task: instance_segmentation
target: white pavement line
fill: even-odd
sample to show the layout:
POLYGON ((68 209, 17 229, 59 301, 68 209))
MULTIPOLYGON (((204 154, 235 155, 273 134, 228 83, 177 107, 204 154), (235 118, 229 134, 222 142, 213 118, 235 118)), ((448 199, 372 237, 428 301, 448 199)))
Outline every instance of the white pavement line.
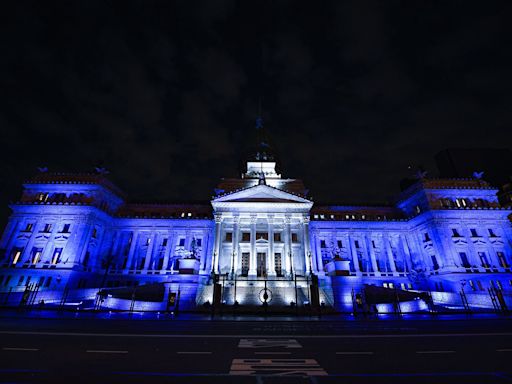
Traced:
POLYGON ((274 335, 240 334, 236 335, 230 334, 216 334, 212 335, 204 334, 195 334, 191 335, 181 334, 134 334, 112 333, 61 332, 39 331, 0 331, 0 334, 17 335, 32 335, 55 336, 99 337, 120 337, 143 338, 202 338, 200 339, 209 338, 278 338, 315 339, 356 339, 360 338, 364 339, 381 338, 408 338, 453 337, 481 337, 504 336, 512 336, 512 332, 494 333, 479 333, 425 334, 364 334, 356 335, 352 334, 344 335, 274 335))
POLYGON ((212 352, 210 351, 178 351, 177 354, 212 354, 212 352))
POLYGON ((302 348, 302 346, 298 343, 296 339, 262 339, 253 338, 249 339, 240 339, 238 346, 240 348, 274 348, 278 347, 283 348, 302 348))
POLYGON ((116 354, 124 354, 128 353, 128 351, 110 350, 86 350, 87 353, 99 353, 116 354))
POLYGON ((29 351, 33 352, 34 351, 39 351, 39 349, 35 348, 27 348, 9 347, 3 347, 2 349, 6 351, 29 351))
POLYGON ((375 352, 367 351, 339 351, 341 352, 336 352, 337 355, 373 355, 374 353, 375 352))
POLYGON ((417 354, 446 354, 455 353, 455 351, 451 350, 433 350, 431 351, 416 351, 417 354))
POLYGON ((254 352, 255 355, 291 355, 291 352, 254 352))
POLYGON ((497 352, 512 352, 512 349, 496 349, 497 352))

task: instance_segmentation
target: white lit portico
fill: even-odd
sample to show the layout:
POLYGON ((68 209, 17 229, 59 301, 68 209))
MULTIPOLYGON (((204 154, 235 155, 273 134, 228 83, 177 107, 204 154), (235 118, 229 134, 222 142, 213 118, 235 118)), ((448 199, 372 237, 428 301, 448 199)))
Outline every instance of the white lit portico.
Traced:
POLYGON ((257 185, 219 196, 212 201, 216 221, 214 250, 215 262, 213 267, 215 272, 231 276, 256 278, 279 277, 289 277, 295 274, 304 275, 311 271, 311 257, 309 239, 309 212, 313 204, 310 200, 267 185, 263 176, 257 185))

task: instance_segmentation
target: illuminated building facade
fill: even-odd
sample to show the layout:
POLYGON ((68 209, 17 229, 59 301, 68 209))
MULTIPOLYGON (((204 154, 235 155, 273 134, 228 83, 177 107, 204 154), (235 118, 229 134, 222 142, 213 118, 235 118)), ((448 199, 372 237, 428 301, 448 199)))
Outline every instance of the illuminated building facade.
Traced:
POLYGON ((180 308, 192 310, 215 301, 214 282, 221 284, 220 301, 226 305, 259 306, 263 303, 277 307, 316 302, 339 311, 353 311, 360 303, 358 298, 368 301, 365 308, 383 311, 396 310, 396 297, 403 312, 424 311, 435 307, 449 309, 492 309, 497 303, 510 306, 512 291, 512 246, 511 209, 500 205, 496 196, 497 190, 481 179, 429 179, 422 175, 390 206, 316 206, 309 197, 301 180, 284 178, 276 172, 276 163, 271 155, 261 151, 247 163, 246 172, 238 179, 222 179, 210 204, 199 205, 173 204, 127 204, 124 194, 108 180, 101 169, 93 174, 56 174, 42 172, 25 183, 21 199, 11 205, 12 213, 0 242, 0 287, 3 303, 13 305, 31 297, 25 293, 37 287, 37 301, 51 306, 63 302, 96 305, 99 290, 106 292, 100 304, 103 309, 166 310, 171 293, 179 291, 180 308), (314 298, 312 285, 317 286, 318 298, 314 298))

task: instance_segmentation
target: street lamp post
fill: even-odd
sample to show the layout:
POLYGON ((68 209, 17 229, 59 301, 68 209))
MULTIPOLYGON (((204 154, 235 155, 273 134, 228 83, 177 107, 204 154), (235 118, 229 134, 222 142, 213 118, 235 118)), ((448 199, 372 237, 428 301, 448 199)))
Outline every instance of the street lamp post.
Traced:
POLYGON ((235 251, 233 251, 232 254, 232 262, 231 275, 231 279, 234 279, 235 273, 234 269, 235 255, 235 251))

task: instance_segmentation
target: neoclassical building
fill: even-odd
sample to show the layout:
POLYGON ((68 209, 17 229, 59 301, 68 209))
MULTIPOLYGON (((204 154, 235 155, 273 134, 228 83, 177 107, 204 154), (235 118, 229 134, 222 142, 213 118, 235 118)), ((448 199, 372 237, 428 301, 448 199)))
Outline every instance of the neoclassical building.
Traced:
POLYGON ((480 178, 464 179, 431 179, 422 174, 389 206, 316 205, 309 197, 302 180, 285 178, 276 172, 276 161, 262 148, 247 162, 245 172, 238 179, 222 179, 210 204, 134 204, 128 202, 123 192, 110 182, 102 168, 91 174, 57 174, 43 171, 24 183, 22 196, 10 206, 12 212, 0 242, 0 305, 75 305, 80 307, 163 311, 179 304, 181 309, 194 310, 210 305, 280 308, 291 306, 322 306, 338 311, 374 310, 411 312, 415 311, 471 309, 476 310, 502 309, 512 304, 512 245, 511 208, 499 205, 496 189, 480 178))

